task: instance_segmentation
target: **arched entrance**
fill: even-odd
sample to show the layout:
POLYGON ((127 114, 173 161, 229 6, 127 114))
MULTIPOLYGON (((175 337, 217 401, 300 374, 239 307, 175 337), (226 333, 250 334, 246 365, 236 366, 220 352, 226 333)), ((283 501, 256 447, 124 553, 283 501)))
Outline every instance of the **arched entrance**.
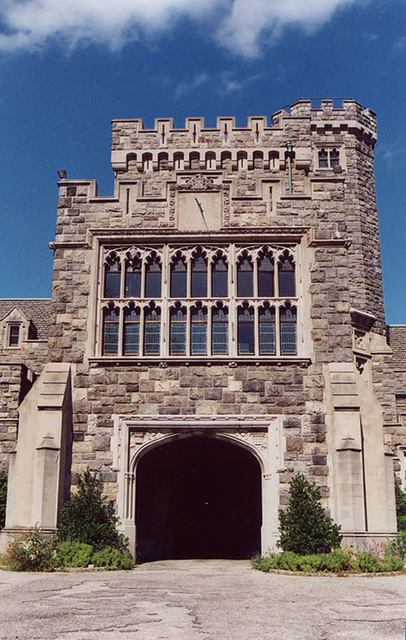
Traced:
POLYGON ((138 562, 169 558, 247 558, 261 549, 260 533, 262 517, 261 500, 261 469, 258 461, 249 451, 237 445, 212 437, 195 436, 176 440, 152 449, 141 458, 137 466, 136 505, 137 555, 138 562))

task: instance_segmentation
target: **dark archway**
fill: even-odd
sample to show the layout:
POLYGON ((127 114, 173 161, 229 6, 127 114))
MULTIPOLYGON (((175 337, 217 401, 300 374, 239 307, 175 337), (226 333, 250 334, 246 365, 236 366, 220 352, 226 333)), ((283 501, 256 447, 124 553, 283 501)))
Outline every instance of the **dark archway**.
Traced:
POLYGON ((260 532, 262 520, 261 481, 261 471, 259 463, 253 455, 240 446, 212 437, 194 436, 164 444, 146 453, 137 465, 136 513, 137 561, 147 561, 169 558, 247 558, 260 550, 260 532))

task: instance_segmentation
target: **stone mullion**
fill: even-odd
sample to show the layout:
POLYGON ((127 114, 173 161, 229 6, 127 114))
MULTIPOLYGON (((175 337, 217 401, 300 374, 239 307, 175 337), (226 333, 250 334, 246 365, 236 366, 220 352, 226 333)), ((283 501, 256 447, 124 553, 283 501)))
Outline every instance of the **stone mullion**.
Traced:
POLYGON ((281 346, 280 325, 280 311, 281 305, 282 304, 279 303, 275 304, 275 339, 276 351, 276 355, 279 356, 281 355, 281 346))
POLYGON ((258 303, 257 301, 254 305, 254 347, 255 355, 259 355, 260 351, 259 346, 260 339, 259 341, 259 318, 258 303))
POLYGON ((215 305, 211 304, 207 304, 207 336, 206 353, 209 357, 210 356, 212 355, 212 311, 215 305))
POLYGON ((168 302, 170 291, 170 278, 169 255, 169 247, 165 244, 162 249, 161 258, 162 271, 161 296, 161 356, 165 357, 170 354, 168 346, 169 342, 169 306, 168 302))
POLYGON ((237 324, 236 301, 237 266, 236 261, 236 247, 234 243, 229 246, 229 261, 230 267, 229 271, 230 275, 229 287, 229 306, 228 313, 229 311, 228 322, 229 326, 228 330, 229 338, 229 352, 230 356, 235 357, 237 354, 237 324))

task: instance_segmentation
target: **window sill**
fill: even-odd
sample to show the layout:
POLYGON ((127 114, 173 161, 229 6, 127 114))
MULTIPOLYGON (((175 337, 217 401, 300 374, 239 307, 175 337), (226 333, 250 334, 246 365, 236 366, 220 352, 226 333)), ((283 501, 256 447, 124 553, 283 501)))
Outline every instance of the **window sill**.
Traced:
POLYGON ((172 356, 168 357, 152 356, 145 356, 141 357, 131 356, 100 356, 88 358, 90 364, 95 366, 114 365, 135 365, 140 366, 153 364, 165 368, 169 366, 180 365, 186 366, 195 365, 203 365, 207 366, 216 365, 227 365, 232 368, 242 365, 254 365, 259 366, 263 364, 277 366, 296 365, 306 369, 311 363, 311 359, 297 356, 240 356, 233 358, 229 356, 172 356))

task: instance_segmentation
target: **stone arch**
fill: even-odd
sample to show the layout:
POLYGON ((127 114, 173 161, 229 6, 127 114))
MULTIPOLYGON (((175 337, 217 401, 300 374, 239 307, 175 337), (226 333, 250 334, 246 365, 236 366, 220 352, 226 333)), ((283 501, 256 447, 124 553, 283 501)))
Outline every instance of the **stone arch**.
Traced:
POLYGON ((131 461, 131 473, 135 480, 135 523, 137 534, 137 558, 141 561, 166 558, 219 557, 243 558, 261 550, 262 502, 262 482, 265 460, 246 434, 194 430, 180 433, 154 435, 149 441, 139 447, 131 461))

